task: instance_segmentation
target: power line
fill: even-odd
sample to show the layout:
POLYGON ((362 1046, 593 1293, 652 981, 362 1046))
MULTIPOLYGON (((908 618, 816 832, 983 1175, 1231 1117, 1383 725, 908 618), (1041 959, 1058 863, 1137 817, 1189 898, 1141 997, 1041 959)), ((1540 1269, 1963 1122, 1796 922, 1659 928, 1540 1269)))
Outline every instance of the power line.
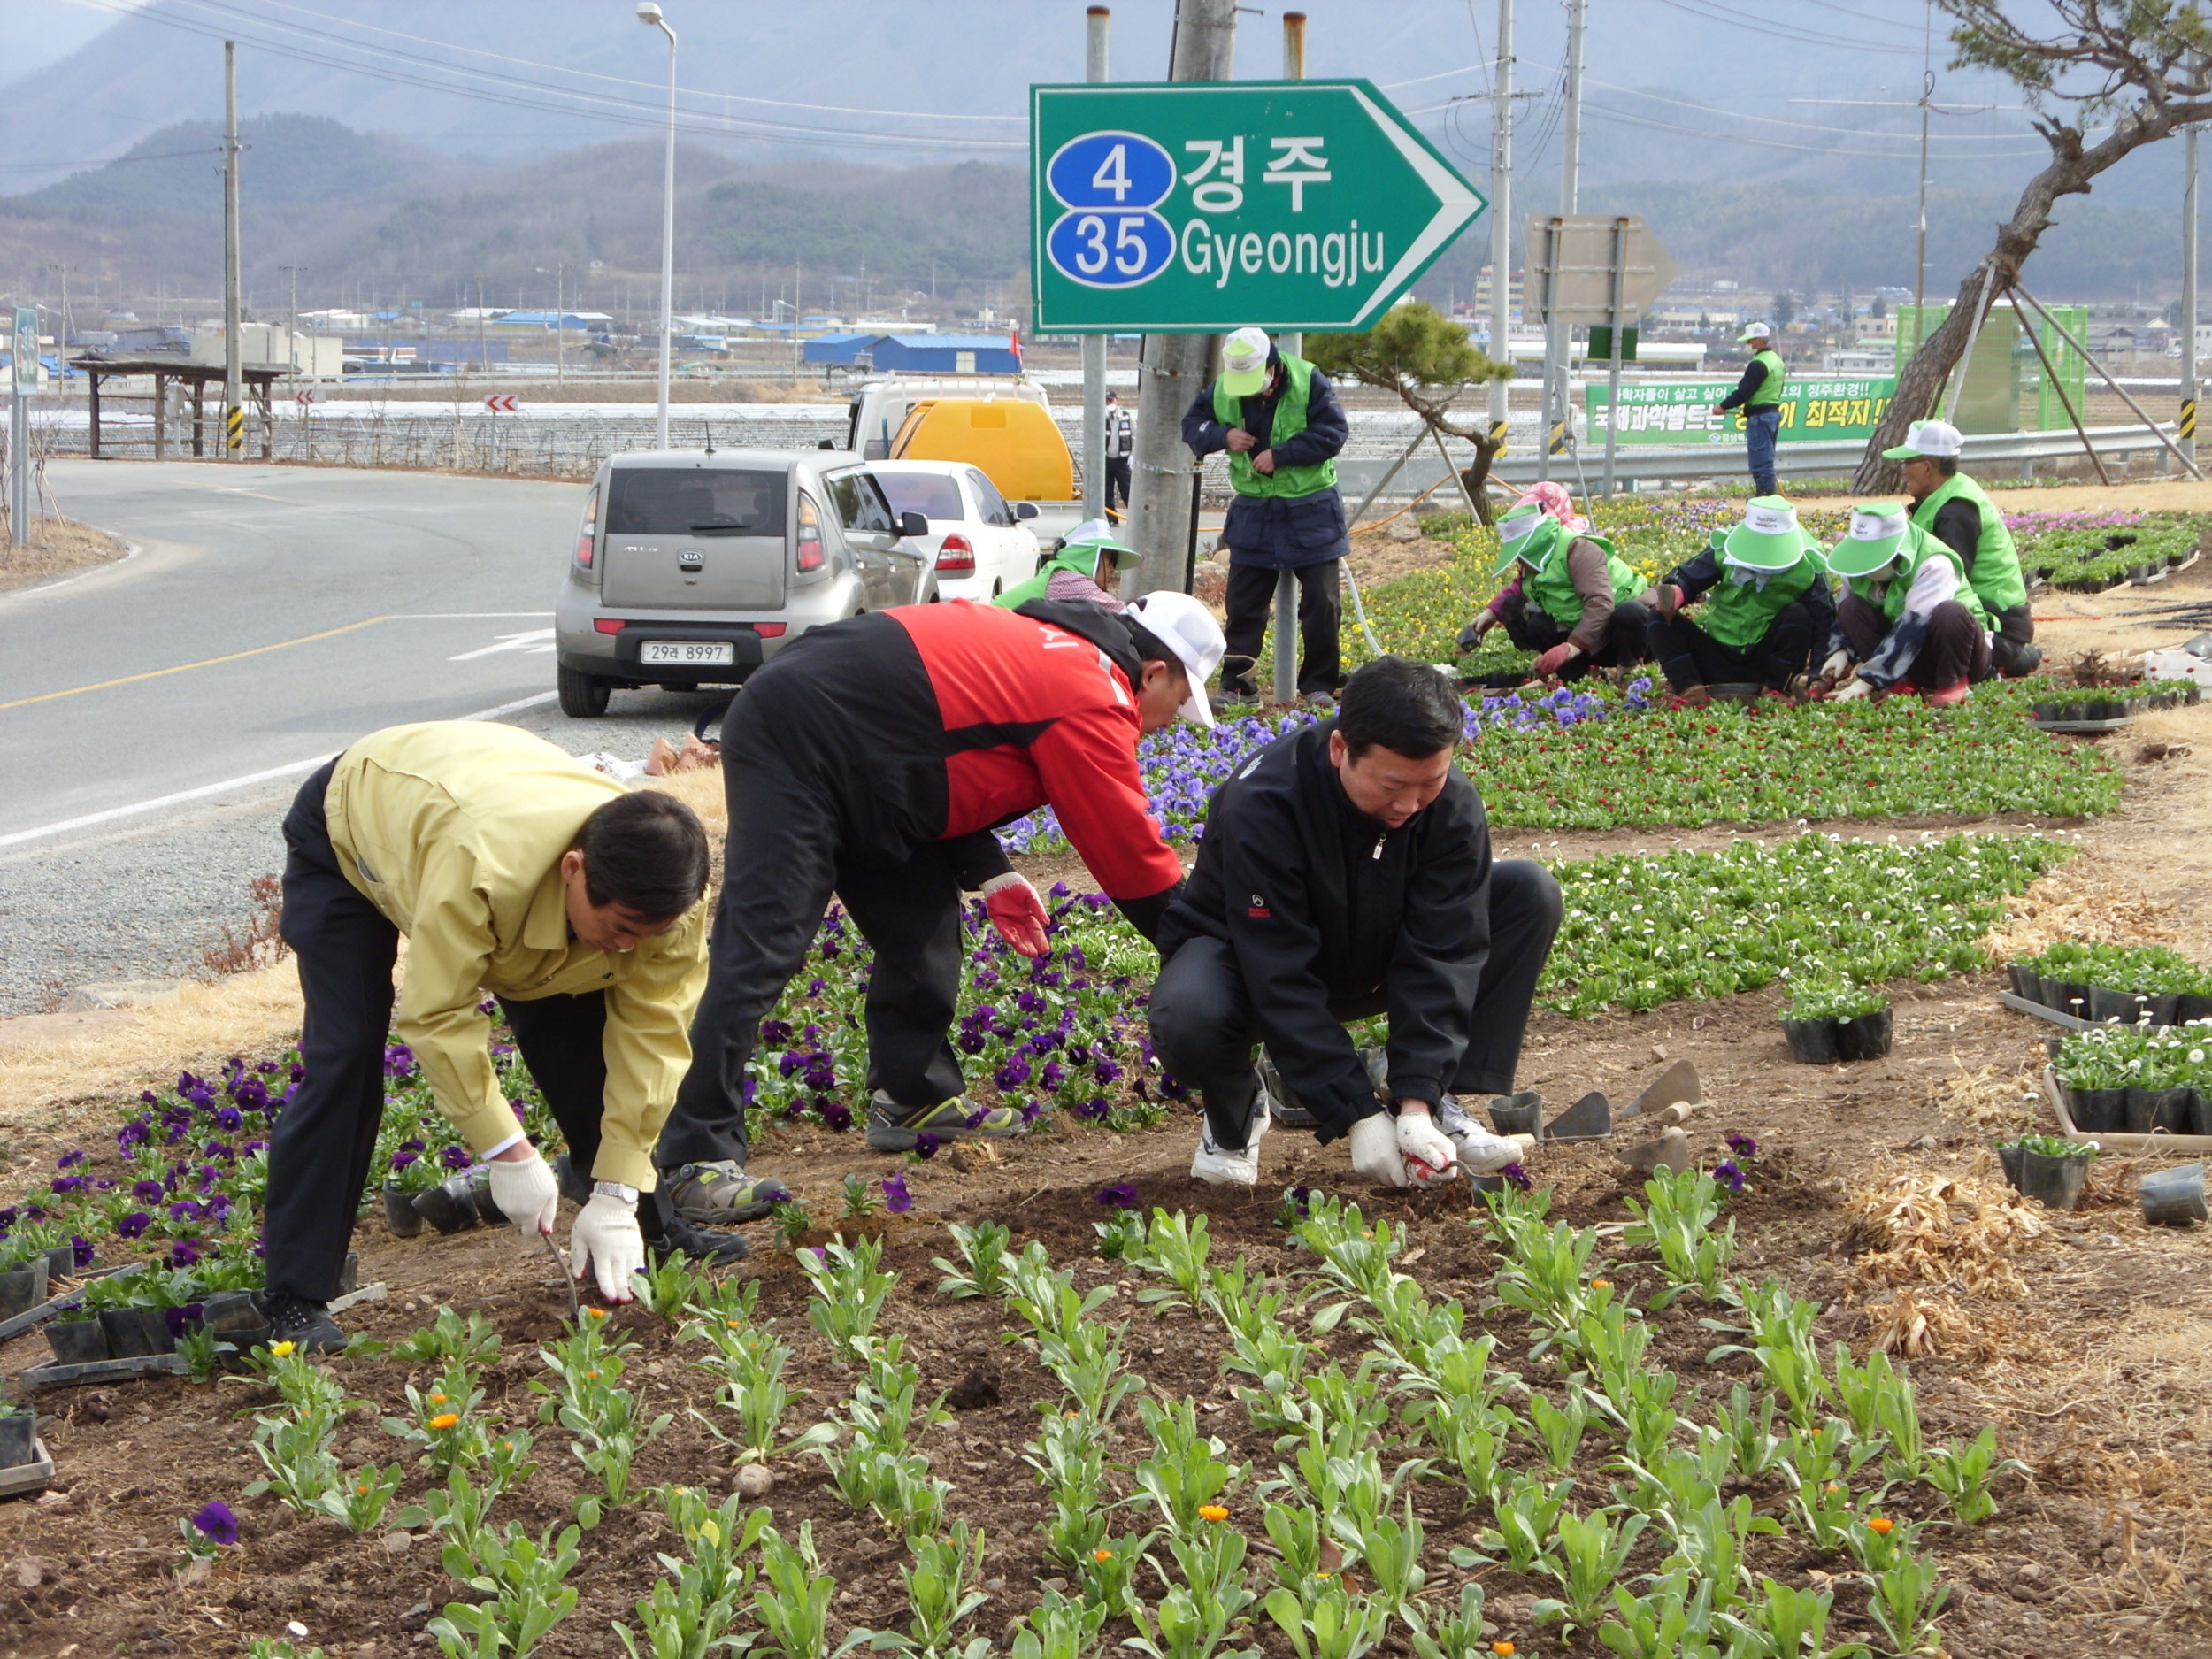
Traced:
POLYGON ((1778 25, 1752 13, 1740 12, 1716 0, 1657 0, 1660 4, 1709 22, 1719 22, 1800 44, 1916 57, 1921 56, 1920 48, 1882 44, 1855 38, 1778 25))
MULTIPOLYGON (((1605 107, 1585 100, 1585 111, 1618 123, 1695 136, 1712 142, 1782 150, 1810 154, 1895 161, 1910 157, 1899 152, 1856 150, 1839 145, 1819 145, 1742 134, 1717 134, 1705 128, 1663 121, 1605 107)), ((1986 160, 2046 157, 2047 150, 2024 150, 1982 154, 1973 159, 1986 160)))
POLYGON ((63 161, 0 163, 0 171, 34 172, 58 169, 81 169, 160 160, 221 154, 221 148, 217 147, 179 152, 163 152, 147 155, 127 155, 102 159, 63 161))

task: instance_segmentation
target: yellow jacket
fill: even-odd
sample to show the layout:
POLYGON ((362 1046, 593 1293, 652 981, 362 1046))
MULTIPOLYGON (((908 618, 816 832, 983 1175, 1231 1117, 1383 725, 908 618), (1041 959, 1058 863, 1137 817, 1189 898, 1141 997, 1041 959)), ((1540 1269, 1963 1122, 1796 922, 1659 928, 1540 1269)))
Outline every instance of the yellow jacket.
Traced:
POLYGON ((491 722, 437 722, 388 727, 353 744, 337 765, 326 799, 330 836, 344 874, 410 941, 395 1025, 425 1072, 439 1107, 480 1154, 511 1136, 518 1126, 488 1055, 489 1018, 479 1010, 485 992, 517 1000, 604 991, 605 1106, 595 1177, 649 1189, 656 1183, 649 1152, 691 1061, 687 1027, 706 982, 706 907, 703 900, 672 930, 619 954, 586 949, 570 936, 559 864, 590 813, 624 788, 537 736, 491 722))

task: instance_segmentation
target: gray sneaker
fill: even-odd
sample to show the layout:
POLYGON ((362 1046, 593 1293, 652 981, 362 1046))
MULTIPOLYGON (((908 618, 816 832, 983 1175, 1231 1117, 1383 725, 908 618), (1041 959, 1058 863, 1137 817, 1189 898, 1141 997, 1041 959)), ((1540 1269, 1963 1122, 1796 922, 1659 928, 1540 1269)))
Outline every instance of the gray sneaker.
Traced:
POLYGON ((939 1143, 963 1139, 1000 1139, 1019 1135, 1027 1130, 1020 1111, 1009 1108, 979 1108, 963 1095, 929 1107, 902 1109, 879 1091, 873 1094, 867 1121, 866 1143, 872 1149, 881 1151, 912 1151, 924 1133, 939 1143))
POLYGON ((787 1189, 773 1178, 751 1178, 734 1159, 687 1164, 664 1176, 668 1198, 680 1218, 700 1227, 726 1228, 765 1217, 774 1204, 791 1196, 787 1189))

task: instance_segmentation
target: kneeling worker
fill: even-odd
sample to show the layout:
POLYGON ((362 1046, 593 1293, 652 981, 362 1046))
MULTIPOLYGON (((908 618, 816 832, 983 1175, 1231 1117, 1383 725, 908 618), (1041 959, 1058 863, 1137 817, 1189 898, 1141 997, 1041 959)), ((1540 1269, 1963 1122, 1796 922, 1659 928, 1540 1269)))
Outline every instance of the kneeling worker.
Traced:
POLYGON ((265 1221, 266 1305, 273 1340, 315 1350, 342 1346, 345 1336, 327 1313, 369 1170, 384 1104, 384 1048, 394 1014, 393 966, 402 933, 410 942, 396 1026, 428 1079, 437 1105, 489 1170, 491 1200, 519 1229, 551 1233, 561 1193, 556 1175, 524 1134, 489 1056, 484 995, 495 996, 564 1134, 572 1170, 595 1179, 570 1235, 574 1271, 593 1271, 606 1298, 624 1302, 649 1246, 719 1259, 743 1254, 743 1240, 637 1216, 639 1193, 655 1185, 649 1150, 690 1060, 686 1028, 704 982, 708 838, 691 810, 664 793, 632 792, 543 740, 494 722, 445 722, 395 726, 364 738, 307 780, 285 821, 282 936, 296 955, 304 1002, 302 1082, 272 1131, 265 1221))
POLYGON ((1033 577, 1011 588, 991 603, 1002 609, 1014 610, 1041 598, 1059 602, 1081 600, 1119 613, 1125 607, 1114 591, 1118 565, 1124 560, 1134 561, 1138 555, 1121 541, 1105 520, 1091 518, 1075 526, 1060 541, 1033 577))
POLYGON ((1461 649, 1472 652, 1491 628, 1502 625, 1517 649, 1541 653, 1531 669, 1535 677, 1577 680, 1595 667, 1624 666, 1645 660, 1650 611, 1637 598, 1644 581, 1616 552, 1610 541, 1590 533, 1573 534, 1534 502, 1525 502, 1497 519, 1502 552, 1494 573, 1514 572, 1514 580, 1458 634, 1461 649))
POLYGON ((1783 498, 1770 495, 1749 502, 1743 524, 1714 534, 1709 549, 1670 572, 1655 588, 1648 635, 1651 649, 1681 704, 1700 708, 1709 703, 1710 684, 1756 684, 1780 696, 1807 672, 1812 649, 1825 644, 1832 629, 1834 610, 1820 544, 1799 526, 1794 506, 1783 498), (1683 611, 1701 600, 1695 621, 1683 611))
POLYGON ((1830 571, 1846 580, 1827 657, 1811 695, 1847 700, 1886 694, 1901 685, 1924 694, 1930 706, 1951 706, 1967 698, 1972 683, 1990 675, 1989 620, 1956 553, 1911 522, 1900 503, 1864 504, 1854 511, 1847 535, 1830 551, 1830 571), (1855 662, 1856 678, 1835 689, 1855 662))
POLYGON ((743 1085, 760 1025, 804 959, 833 895, 874 952, 864 1008, 869 1047, 867 1145, 879 1151, 911 1150, 921 1140, 1018 1134, 1026 1126, 1015 1109, 972 1107, 951 1039, 964 951, 963 890, 981 892, 994 926, 1020 952, 1040 956, 1048 945, 1042 902, 1010 864, 993 829, 1048 804, 1090 872, 1140 932, 1153 939, 1183 872, 1152 815, 1135 756, 1139 738, 1182 717, 1212 725, 1203 685, 1224 649, 1217 624, 1189 595, 1160 591, 1113 613, 1094 603, 1034 602, 1018 612, 963 602, 892 609, 811 629, 751 676, 725 719, 722 754, 729 819, 724 886, 711 931, 710 978, 691 1034, 696 1056, 656 1150, 676 1211, 693 1220, 739 1219, 756 1200, 743 1168, 747 1148, 743 1085))
POLYGON ((2033 618, 2016 548, 2001 511, 1971 478, 1957 471, 1964 437, 1955 426, 1939 420, 1914 422, 1903 445, 1884 451, 1886 458, 1902 461, 1912 522, 1955 551, 1993 628, 1989 648, 1996 672, 2014 678, 2032 674, 2043 660, 2040 648, 2033 645, 2033 618))
POLYGON ((1285 1087, 1313 1117, 1322 1142, 1349 1135, 1353 1169, 1372 1181, 1400 1187, 1498 1169, 1519 1156, 1519 1146, 1476 1125, 1458 1101, 1509 1093, 1539 978, 1563 918, 1560 887, 1539 864, 1493 861, 1483 804, 1453 760, 1466 710, 1439 670, 1387 655, 1359 669, 1346 684, 1336 719, 1311 724, 1266 746, 1213 795, 1191 880, 1168 911, 1148 1018, 1155 1047, 1168 1071, 1202 1094, 1206 1118, 1191 1174, 1215 1184, 1253 1185, 1270 1113, 1253 1051, 1263 1041, 1285 1087), (1389 1015, 1386 1106, 1344 1023, 1379 1014, 1389 1015))

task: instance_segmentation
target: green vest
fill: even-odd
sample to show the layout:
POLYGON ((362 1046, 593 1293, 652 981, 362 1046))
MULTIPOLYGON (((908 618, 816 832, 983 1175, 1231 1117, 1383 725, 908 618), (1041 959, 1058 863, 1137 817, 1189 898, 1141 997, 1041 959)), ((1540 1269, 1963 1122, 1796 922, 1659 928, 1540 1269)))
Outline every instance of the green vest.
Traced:
POLYGON ((1850 591, 1865 602, 1878 605, 1892 626, 1898 621, 1915 578, 1926 559, 1934 556, 1948 560, 1960 580, 1957 597, 1986 632, 1993 626, 1980 600, 1966 579, 1963 564, 1955 551, 1915 524, 1908 524, 1906 546, 1909 550, 1904 561, 1891 567, 1878 599, 1875 579, 1861 576, 1847 578, 1850 591))
POLYGON ((1951 500, 1962 498, 1975 503, 1980 514, 1981 527, 1973 565, 1967 580, 1989 611, 1998 612, 2026 605, 2029 600, 2016 545, 2001 511, 1975 481, 1962 474, 1954 473, 1912 511, 1912 523, 1932 534, 1936 513, 1951 500))
MULTIPOLYGON (((1302 497, 1336 486, 1337 475, 1333 459, 1297 466, 1278 466, 1271 474, 1261 474, 1252 466, 1251 453, 1229 453, 1229 478, 1237 494, 1251 496, 1302 497)), ((1308 403, 1314 366, 1310 361, 1285 354, 1281 358, 1286 382, 1275 407, 1271 432, 1263 448, 1279 446, 1306 429, 1308 403)), ((1242 400, 1226 394, 1217 380, 1212 393, 1216 419, 1230 428, 1240 425, 1242 400)))
POLYGON ((1644 588, 1644 580, 1617 555, 1610 541, 1602 537, 1586 534, 1578 536, 1562 533, 1540 564, 1523 576, 1524 591, 1543 612, 1569 629, 1581 622, 1582 601, 1574 586, 1568 567, 1568 551, 1574 540, 1588 540, 1605 552, 1617 604, 1632 598, 1644 588))
POLYGON ((1787 369, 1782 359, 1771 349, 1763 349, 1753 356, 1752 361, 1763 365, 1766 370, 1765 379, 1743 406, 1747 411, 1779 404, 1787 369))
POLYGON ((1095 581, 1099 550, 1094 546, 1065 549, 1042 565, 1031 578, 1005 591, 992 603, 998 607, 1012 609, 1034 600, 1046 599, 1053 574, 1064 570, 1095 581))
POLYGON ((1755 580, 1740 584, 1731 580, 1731 568, 1723 563, 1721 578, 1701 595, 1702 611, 1698 623, 1708 635, 1734 649, 1742 650, 1765 638, 1779 611, 1803 596, 1816 581, 1824 580, 1824 569, 1809 551, 1790 568, 1766 575, 1763 585, 1755 580))

